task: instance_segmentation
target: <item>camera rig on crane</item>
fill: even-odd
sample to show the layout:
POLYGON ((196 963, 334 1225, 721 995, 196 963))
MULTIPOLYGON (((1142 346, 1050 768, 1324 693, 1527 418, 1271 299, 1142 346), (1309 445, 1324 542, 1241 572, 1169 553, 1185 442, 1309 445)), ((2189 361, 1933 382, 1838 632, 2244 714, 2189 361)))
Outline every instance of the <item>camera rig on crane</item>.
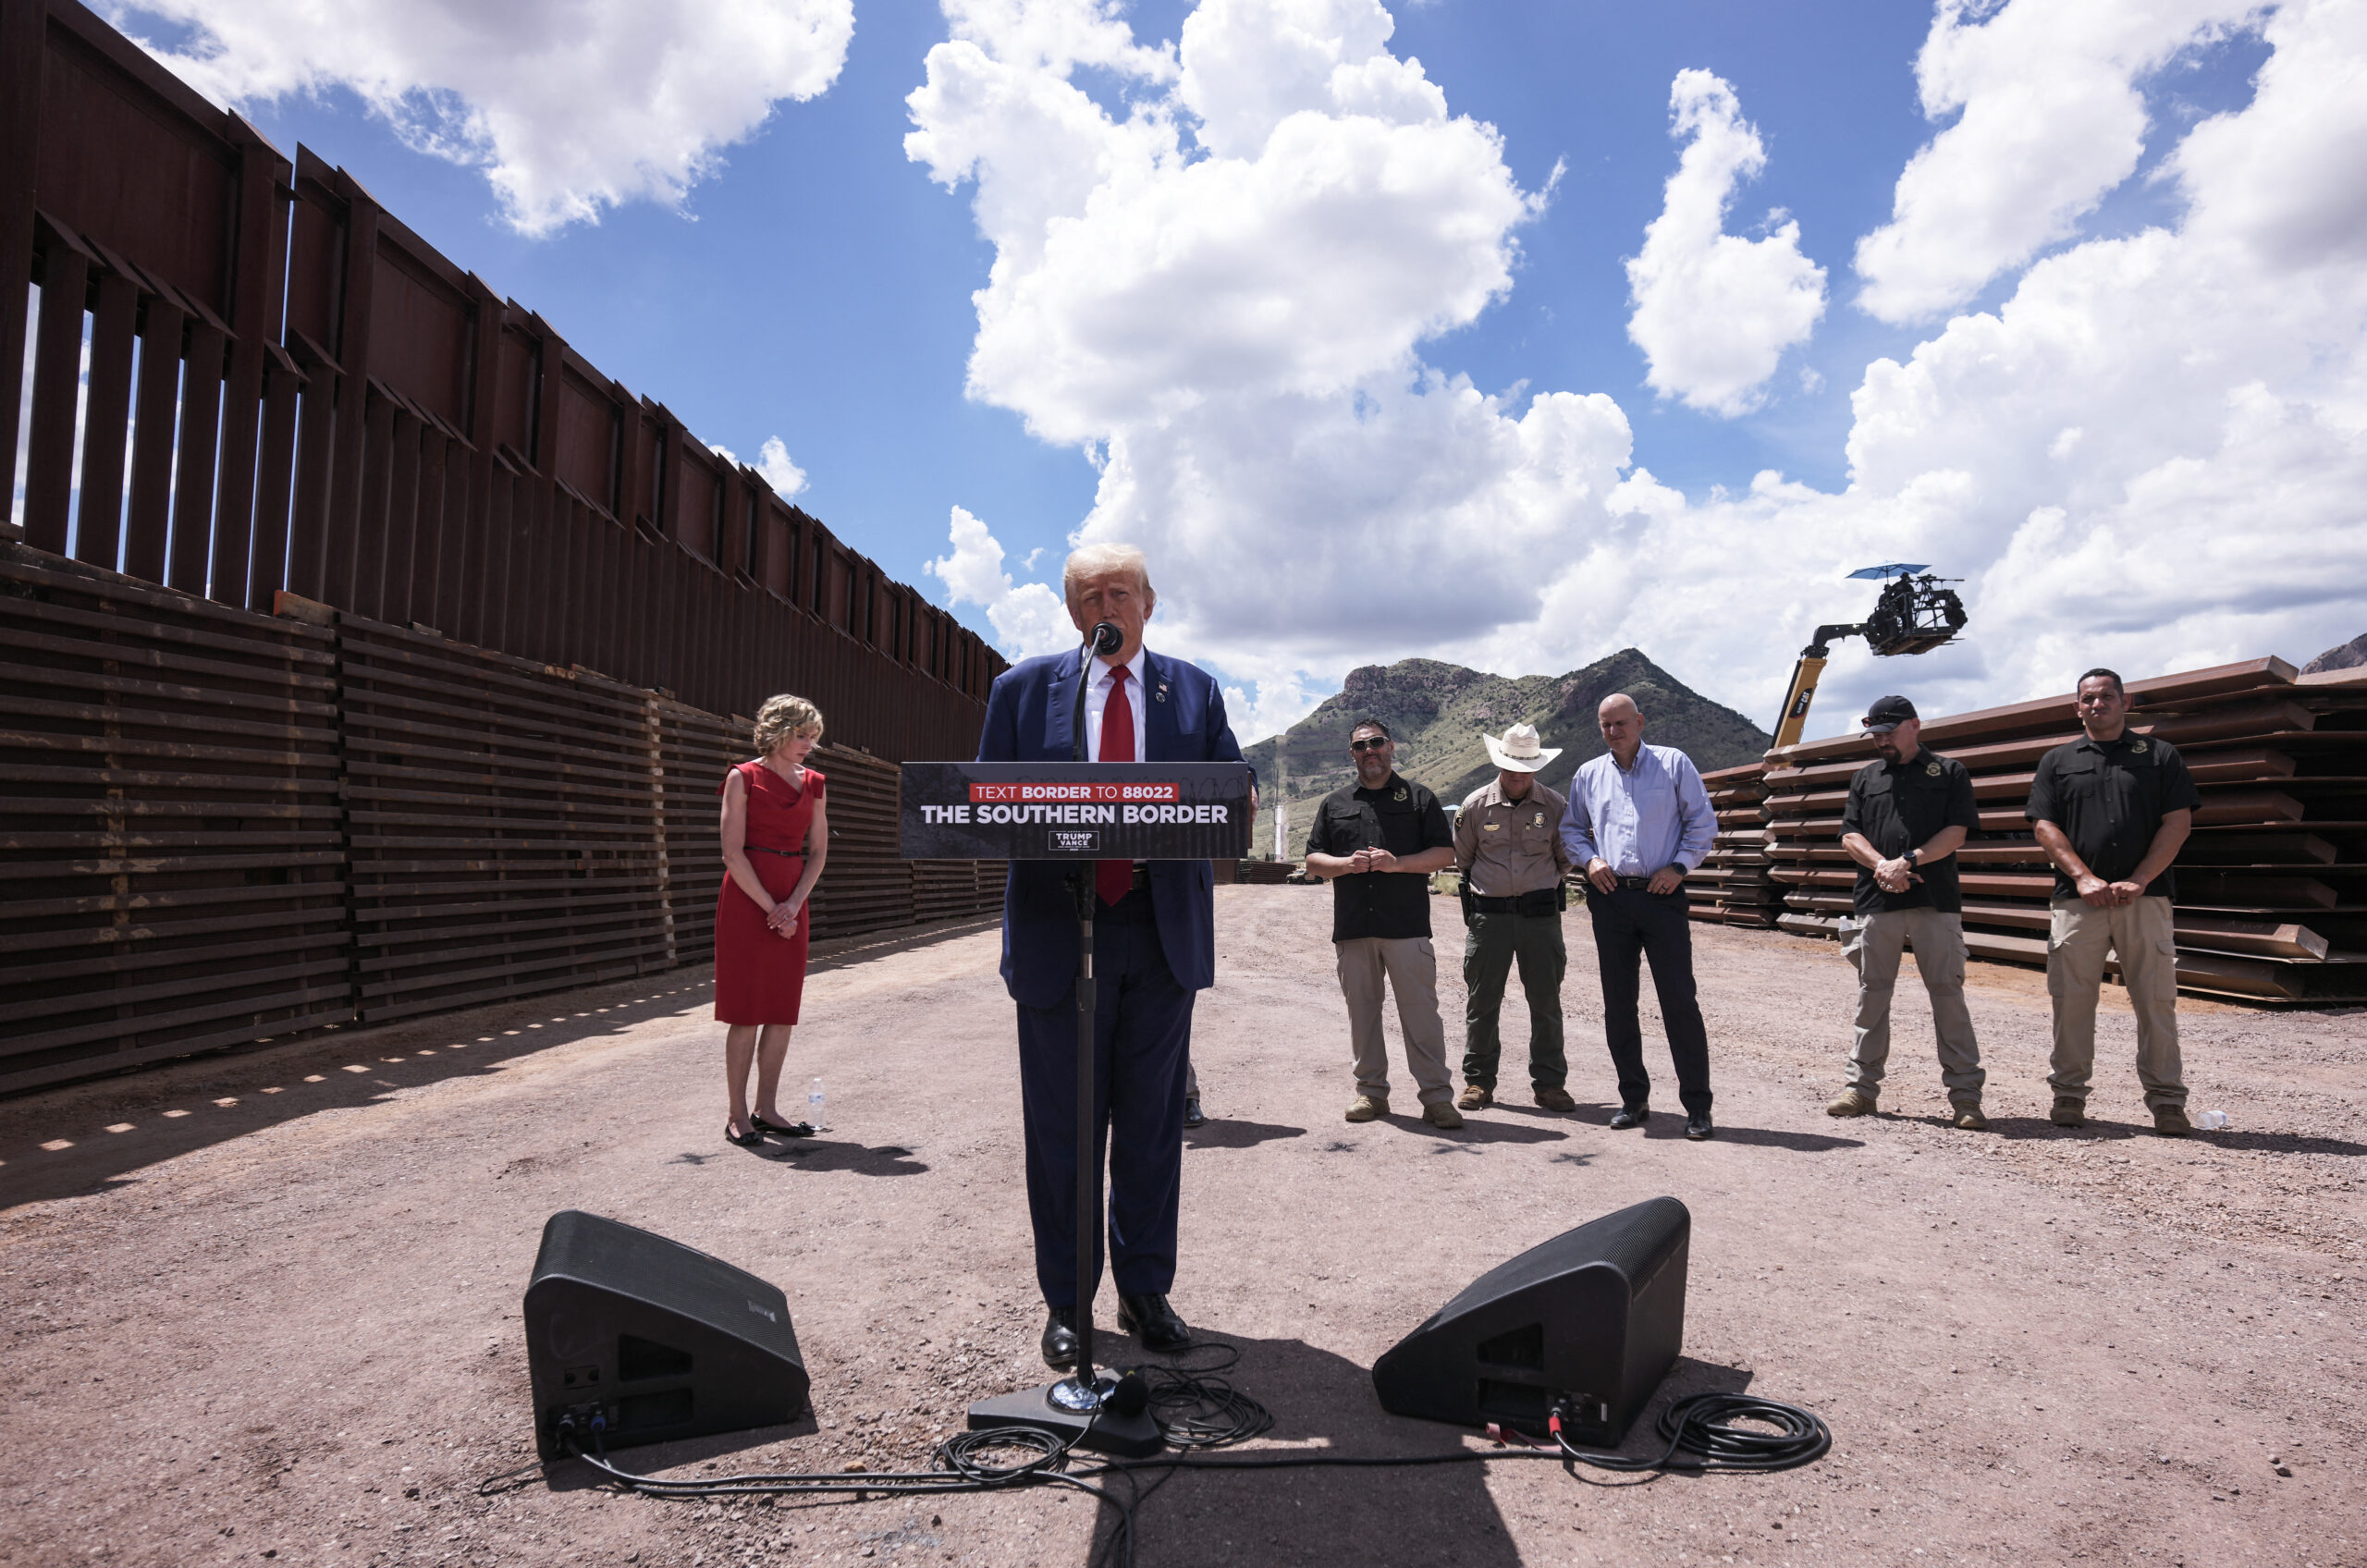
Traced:
POLYGON ((1819 625, 1797 660, 1771 750, 1797 743, 1833 641, 1850 636, 1864 636, 1876 655, 1923 654, 1953 642, 1968 619, 1959 594, 1941 584, 1957 580, 1937 578, 1922 564, 1892 563, 1854 571, 1849 578, 1885 580, 1873 612, 1861 623, 1819 625))

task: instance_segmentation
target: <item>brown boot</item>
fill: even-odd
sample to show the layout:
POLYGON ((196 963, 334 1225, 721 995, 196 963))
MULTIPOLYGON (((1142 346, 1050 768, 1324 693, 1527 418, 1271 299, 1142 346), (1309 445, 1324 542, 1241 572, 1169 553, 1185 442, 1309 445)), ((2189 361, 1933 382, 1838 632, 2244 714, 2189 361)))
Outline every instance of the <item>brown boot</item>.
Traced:
POLYGON ((1433 1126, 1444 1130, 1461 1129, 1465 1124, 1465 1119, 1452 1103, 1441 1101, 1425 1106, 1423 1112, 1424 1120, 1433 1126))
POLYGON ((1570 1112, 1576 1110, 1576 1102, 1564 1087, 1558 1086, 1543 1086, 1536 1089, 1534 1096, 1535 1103, 1547 1109, 1559 1112, 1570 1112))
POLYGON ((1469 1083, 1464 1089, 1455 1102, 1458 1108, 1465 1110, 1475 1110, 1490 1107, 1494 1102, 1491 1086, 1469 1083))
POLYGON ((1828 1115, 1834 1117, 1855 1117, 1874 1114, 1876 1108, 1876 1101, 1852 1086, 1828 1103, 1825 1109, 1828 1115))
POLYGON ((2066 1096, 2056 1096, 2050 1112, 2050 1121, 2058 1126, 2078 1127, 2085 1123, 2083 1098, 2066 1096))
POLYGON ((1388 1114, 1389 1103, 1386 1096, 1359 1095, 1345 1111, 1345 1120, 1350 1122, 1368 1122, 1388 1114))
POLYGON ((1958 1129, 1971 1131, 1986 1131, 1989 1125, 1988 1121, 1978 1104, 1969 1104, 1956 1108, 1953 1118, 1953 1126, 1958 1129))
POLYGON ((2152 1115, 2157 1133, 2165 1136, 2182 1137, 2189 1135, 2194 1129, 2182 1106, 2162 1106, 2154 1109, 2152 1115))

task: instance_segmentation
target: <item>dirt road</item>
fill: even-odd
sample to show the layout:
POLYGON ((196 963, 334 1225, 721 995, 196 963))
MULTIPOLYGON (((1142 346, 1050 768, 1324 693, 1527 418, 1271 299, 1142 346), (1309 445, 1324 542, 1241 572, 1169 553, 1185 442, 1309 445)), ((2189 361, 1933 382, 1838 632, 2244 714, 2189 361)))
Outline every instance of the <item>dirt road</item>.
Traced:
MULTIPOLYGON (((1451 1134, 1417 1123, 1404 1081, 1393 1120, 1355 1127, 1321 889, 1233 887, 1219 897, 1220 986, 1200 998, 1194 1051, 1214 1121, 1187 1139, 1179 1307, 1195 1326, 1243 1347, 1235 1380, 1277 1415, 1269 1443, 1379 1455, 1485 1444, 1380 1412, 1366 1371, 1380 1354, 1485 1268, 1588 1218, 1656 1194, 1681 1197, 1694 1216, 1686 1347, 1670 1390, 1742 1387, 1817 1408, 1837 1434, 1827 1460, 1784 1476, 1609 1480, 1538 1464, 1179 1476, 1141 1507, 1142 1563, 2367 1563, 2361 1271, 2367 1269, 2367 1011, 2287 1015, 2183 1004, 2193 1104, 2229 1110, 2232 1129, 2177 1143, 2151 1135, 2133 1076, 2128 1014, 2109 1000, 2090 1128, 2045 1123, 2045 996, 2038 976, 1975 965, 1973 1009, 1991 1074, 1989 1134, 1946 1128, 1919 988, 1904 981, 1888 1115, 1840 1122, 1821 1113, 1839 1082, 1852 986, 1835 949, 1774 934, 1697 931, 1721 1135, 1688 1145, 1675 1117, 1614 1134, 1586 916, 1569 915, 1573 1116, 1512 1100, 1451 1134)), ((727 1146, 704 973, 181 1066, 0 1105, 0 1287, 9 1335, 0 1408, 0 1563, 860 1563, 1082 1564, 1102 1528, 1090 1500, 1045 1492, 801 1507, 688 1505, 609 1496, 570 1474, 482 1501, 475 1484, 532 1456, 519 1298, 546 1216, 579 1207, 662 1231, 781 1284, 810 1362, 816 1415, 788 1429, 633 1453, 653 1469, 887 1467, 915 1462, 976 1397, 1039 1381, 1010 1023, 988 928, 817 973, 789 1071, 826 1080, 832 1129, 771 1159, 727 1146)), ((1451 1038, 1458 1035, 1460 930, 1437 904, 1451 1038)), ((1515 986, 1505 1033, 1526 1031, 1515 986)))

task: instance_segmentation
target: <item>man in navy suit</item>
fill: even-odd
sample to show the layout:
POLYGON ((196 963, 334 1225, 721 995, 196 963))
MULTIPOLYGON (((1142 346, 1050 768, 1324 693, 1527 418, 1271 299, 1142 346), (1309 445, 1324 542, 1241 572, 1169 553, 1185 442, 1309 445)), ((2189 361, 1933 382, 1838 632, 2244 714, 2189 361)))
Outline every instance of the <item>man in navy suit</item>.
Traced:
MULTIPOLYGON (((1175 1276, 1182 1145, 1191 1017, 1196 993, 1213 983, 1213 878, 1204 860, 1096 864, 1096 1125, 1109 1161, 1108 1256, 1119 1296, 1119 1326, 1154 1352, 1181 1349, 1190 1333, 1166 1299, 1175 1276)), ((1078 1356, 1076 1273, 1078 916, 1068 867, 1049 862, 1012 862, 1007 883, 1001 973, 1016 1005, 1029 1194, 1038 1284, 1049 1312, 1041 1345, 1048 1366, 1067 1371, 1078 1356)), ((1094 657, 1085 689, 1085 759, 1091 761, 1241 761, 1216 681, 1195 665, 1145 650, 1142 632, 1156 605, 1142 552, 1129 545, 1092 545, 1073 553, 1064 567, 1064 599, 1080 634, 1107 620, 1123 636, 1116 655, 1094 657)), ((1074 652, 1026 660, 999 677, 991 689, 977 760, 1070 762, 1081 661, 1074 652)), ((1101 1226, 1094 1224, 1093 1279, 1099 1279, 1101 1226)))

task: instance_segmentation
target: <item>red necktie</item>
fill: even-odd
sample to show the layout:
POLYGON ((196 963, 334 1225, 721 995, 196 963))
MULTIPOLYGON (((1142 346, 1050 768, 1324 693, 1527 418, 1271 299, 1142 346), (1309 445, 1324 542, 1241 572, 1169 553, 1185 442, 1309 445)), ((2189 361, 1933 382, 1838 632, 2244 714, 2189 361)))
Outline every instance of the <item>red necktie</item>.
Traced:
MULTIPOLYGON (((1132 762, 1135 760, 1134 722, 1126 685, 1130 671, 1124 665, 1111 667, 1111 688, 1107 699, 1101 727, 1098 762, 1132 762)), ((1131 860, 1103 860, 1097 863, 1096 889, 1102 902, 1114 904, 1131 891, 1134 868, 1131 860)))

